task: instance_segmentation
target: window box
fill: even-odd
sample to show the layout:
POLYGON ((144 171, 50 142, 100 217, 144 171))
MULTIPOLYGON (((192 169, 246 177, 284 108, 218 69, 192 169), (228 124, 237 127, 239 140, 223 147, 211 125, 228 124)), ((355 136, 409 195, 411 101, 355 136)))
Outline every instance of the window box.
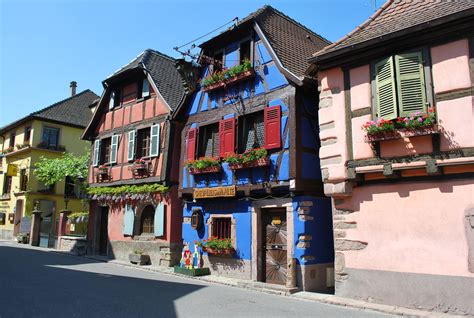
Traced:
POLYGON ((235 252, 236 251, 232 248, 224 248, 226 249, 220 248, 209 248, 205 247, 204 250, 210 255, 222 257, 232 257, 235 252))
POLYGON ((440 130, 439 126, 435 124, 435 125, 427 127, 421 127, 414 129, 401 128, 393 131, 383 132, 375 134, 368 134, 365 141, 369 143, 373 142, 377 142, 390 140, 394 140, 413 137, 430 135, 439 134, 440 130))
POLYGON ((203 91, 207 91, 207 92, 219 89, 228 86, 233 85, 241 81, 246 80, 254 76, 255 72, 250 61, 247 59, 240 64, 227 69, 221 71, 217 70, 203 81, 203 91))
POLYGON ((48 144, 44 142, 40 142, 37 146, 38 148, 43 149, 51 150, 56 151, 65 152, 66 150, 65 146, 59 145, 48 145, 48 144))
POLYGON ((253 161, 242 163, 229 163, 229 168, 232 170, 246 169, 258 167, 266 167, 270 165, 270 159, 271 158, 267 157, 265 158, 261 158, 253 161))
POLYGON ((220 172, 222 169, 222 168, 219 164, 218 166, 214 166, 202 168, 201 169, 197 168, 188 168, 190 174, 196 175, 197 174, 216 173, 220 172))
POLYGON ((149 162, 147 161, 141 160, 137 160, 128 168, 131 170, 134 177, 145 177, 149 175, 149 162))
POLYGON ((214 91, 218 89, 225 88, 228 86, 234 85, 239 82, 242 81, 249 79, 255 76, 255 71, 252 69, 239 74, 230 78, 225 79, 220 81, 213 84, 208 85, 203 88, 203 91, 206 92, 214 91))
POLYGON ((97 181, 99 182, 103 182, 108 181, 111 179, 110 176, 110 171, 108 167, 104 167, 102 166, 98 168, 96 173, 97 181))

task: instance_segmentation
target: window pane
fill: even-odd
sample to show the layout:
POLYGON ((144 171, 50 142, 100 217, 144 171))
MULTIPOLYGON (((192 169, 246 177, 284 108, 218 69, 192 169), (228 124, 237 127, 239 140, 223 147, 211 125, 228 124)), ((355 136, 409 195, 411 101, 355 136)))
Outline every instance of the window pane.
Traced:
POLYGON ((231 218, 225 217, 219 217, 217 218, 213 218, 212 224, 213 228, 213 236, 218 238, 221 239, 226 239, 231 238, 231 218))

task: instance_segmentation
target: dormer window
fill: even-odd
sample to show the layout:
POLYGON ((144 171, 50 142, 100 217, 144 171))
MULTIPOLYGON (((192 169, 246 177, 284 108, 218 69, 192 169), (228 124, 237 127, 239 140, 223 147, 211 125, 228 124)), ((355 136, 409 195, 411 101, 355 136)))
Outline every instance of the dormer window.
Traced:
POLYGON ((122 103, 125 104, 134 101, 137 97, 137 83, 133 83, 123 87, 122 92, 122 103))
POLYGON ((224 53, 222 52, 215 54, 214 56, 213 73, 221 71, 223 67, 223 61, 224 53))

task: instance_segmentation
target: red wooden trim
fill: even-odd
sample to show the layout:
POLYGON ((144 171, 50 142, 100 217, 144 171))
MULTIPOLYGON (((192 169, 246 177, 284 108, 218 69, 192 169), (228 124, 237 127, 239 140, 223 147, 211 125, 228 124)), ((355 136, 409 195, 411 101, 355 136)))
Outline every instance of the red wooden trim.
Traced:
POLYGON ((195 159, 196 141, 197 134, 197 130, 196 128, 192 128, 188 130, 188 136, 186 156, 186 160, 191 160, 195 159))
POLYGON ((219 156, 223 157, 227 154, 235 152, 235 118, 228 119, 222 120, 219 122, 219 156))
POLYGON ((266 107, 264 110, 264 141, 265 139, 264 145, 265 149, 275 149, 281 147, 281 138, 280 134, 281 126, 281 109, 280 105, 276 105, 278 106, 266 107))

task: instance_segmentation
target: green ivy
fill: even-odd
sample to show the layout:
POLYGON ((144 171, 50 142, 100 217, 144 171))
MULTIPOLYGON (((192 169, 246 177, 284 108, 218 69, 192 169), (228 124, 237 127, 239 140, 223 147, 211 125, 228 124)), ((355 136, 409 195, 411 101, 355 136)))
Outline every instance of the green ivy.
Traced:
POLYGON ((99 187, 89 188, 88 191, 89 195, 94 195, 98 196, 105 195, 117 195, 134 194, 157 193, 155 192, 164 193, 170 189, 168 187, 160 184, 154 183, 156 184, 132 185, 126 185, 114 187, 99 187))

